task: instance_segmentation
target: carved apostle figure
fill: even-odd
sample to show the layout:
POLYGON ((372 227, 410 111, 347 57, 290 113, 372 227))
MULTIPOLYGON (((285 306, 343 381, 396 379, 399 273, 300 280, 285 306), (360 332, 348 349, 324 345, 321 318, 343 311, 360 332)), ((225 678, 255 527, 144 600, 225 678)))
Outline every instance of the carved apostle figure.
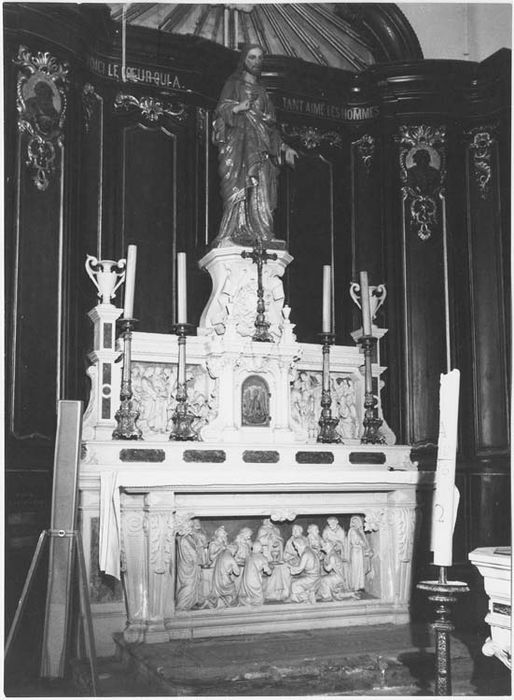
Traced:
POLYGON ((322 547, 325 556, 323 562, 323 568, 328 573, 322 576, 318 590, 318 598, 325 601, 334 600, 340 600, 350 597, 356 597, 354 593, 349 591, 349 571, 348 562, 343 561, 339 553, 335 550, 333 541, 324 541, 322 547))
POLYGON ((331 541, 334 545, 335 550, 341 555, 343 559, 347 559, 347 535, 336 517, 330 516, 327 520, 327 525, 324 529, 322 535, 322 539, 326 541, 331 541))
POLYGON ((260 527, 257 533, 257 538, 261 543, 263 547, 263 553, 269 561, 282 561, 283 557, 283 549, 284 543, 279 528, 272 523, 270 518, 264 518, 260 527))
POLYGON ((176 604, 177 610, 188 610, 200 603, 200 579, 201 575, 200 560, 195 540, 192 533, 192 526, 191 521, 187 521, 181 527, 178 533, 177 544, 177 583, 176 604))
POLYGON ((315 551, 319 558, 322 556, 322 547, 323 541, 319 532, 319 528, 317 524, 312 523, 307 526, 307 540, 309 547, 315 551))
POLYGON ((215 530, 213 539, 209 543, 208 548, 208 552, 209 564, 214 565, 219 554, 226 549, 228 541, 227 533, 225 527, 222 525, 215 530))
POLYGON ((284 549, 284 562, 294 565, 298 565, 300 557, 294 545, 294 540, 300 538, 304 539, 307 543, 307 538, 303 535, 303 527, 298 524, 293 524, 291 537, 287 540, 284 549))
POLYGON ((200 566, 207 566, 209 561, 208 550, 208 538, 198 518, 193 518, 191 522, 192 528, 192 536, 195 542, 195 545, 197 549, 200 566))
POLYGON ((208 606, 220 608, 229 607, 236 603, 237 593, 237 588, 234 578, 240 575, 240 569, 234 557, 238 546, 231 542, 217 557, 214 567, 211 590, 208 601, 208 606))
POLYGON ((267 560, 262 551, 262 547, 261 542, 257 541, 253 544, 252 551, 246 561, 242 577, 238 596, 239 604, 244 605, 257 606, 264 604, 263 578, 263 574, 270 576, 272 572, 267 560))
POLYGON ((371 569, 370 563, 372 552, 365 534, 363 526, 363 519, 359 516, 352 516, 348 533, 348 538, 350 569, 350 588, 354 591, 363 590, 365 586, 365 575, 369 573, 371 569))
POLYGON ((232 245, 255 245, 259 242, 267 243, 273 240, 273 215, 277 202, 277 181, 281 155, 284 154, 286 163, 293 167, 297 153, 283 142, 276 122, 274 109, 271 99, 259 81, 263 60, 263 49, 257 45, 247 45, 242 50, 238 67, 227 80, 222 90, 216 110, 213 126, 213 140, 219 149, 219 166, 223 212, 219 233, 213 244, 214 247, 232 245))
POLYGON ((300 559, 298 566, 290 566, 290 571, 292 576, 291 585, 291 591, 288 601, 300 603, 304 602, 315 603, 317 590, 319 585, 321 572, 321 567, 319 559, 316 553, 308 546, 303 538, 299 538, 294 541, 294 545, 298 552, 300 559))
POLYGON ((234 542, 237 547, 235 557, 238 564, 244 564, 244 563, 250 555, 252 551, 252 530, 248 527, 243 527, 236 536, 234 542))

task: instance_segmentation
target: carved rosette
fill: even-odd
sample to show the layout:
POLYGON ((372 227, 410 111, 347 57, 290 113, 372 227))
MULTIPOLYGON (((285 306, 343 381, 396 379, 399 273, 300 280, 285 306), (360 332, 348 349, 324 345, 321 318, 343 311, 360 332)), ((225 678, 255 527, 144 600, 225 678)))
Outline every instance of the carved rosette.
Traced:
POLYGON ((495 126, 481 126, 466 132, 466 136, 469 140, 468 149, 472 155, 473 171, 474 178, 480 192, 481 199, 487 199, 490 191, 490 186, 492 175, 492 153, 493 147, 496 143, 495 126))
POLYGON ((409 227, 423 242, 430 238, 439 220, 439 207, 438 200, 444 196, 444 187, 446 175, 446 159, 445 150, 446 130, 444 126, 437 127, 425 125, 400 126, 398 139, 400 146, 399 158, 401 171, 402 193, 406 206, 405 217, 409 227))
POLYGON ((362 162, 368 175, 370 173, 375 153, 376 146, 374 137, 368 134, 366 134, 352 144, 356 147, 356 151, 359 157, 362 162))
POLYGON ((297 126, 284 123, 281 125, 284 136, 297 139, 309 151, 319 148, 322 144, 332 147, 342 148, 344 143, 341 134, 335 131, 324 131, 318 128, 311 126, 297 126))
POLYGON ((64 136, 63 131, 67 105, 67 93, 69 86, 68 75, 69 67, 66 62, 61 63, 48 52, 39 52, 34 56, 26 46, 20 46, 17 57, 12 62, 19 67, 17 86, 18 131, 29 134, 26 165, 33 171, 33 180, 38 190, 45 191, 56 168, 56 148, 62 146, 64 136))
POLYGON ((144 119, 154 124, 158 123, 163 117, 168 117, 177 122, 182 123, 189 117, 189 111, 187 106, 180 102, 162 102, 153 97, 147 96, 136 97, 133 95, 119 92, 116 96, 114 103, 114 108, 116 112, 125 111, 129 111, 132 109, 138 109, 144 119))

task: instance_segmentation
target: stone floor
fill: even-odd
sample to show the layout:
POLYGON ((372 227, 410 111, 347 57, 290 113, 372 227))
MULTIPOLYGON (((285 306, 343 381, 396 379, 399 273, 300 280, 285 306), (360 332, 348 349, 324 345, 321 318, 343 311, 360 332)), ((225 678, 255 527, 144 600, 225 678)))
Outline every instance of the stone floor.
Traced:
MULTIPOLYGON (((176 641, 160 644, 127 645, 117 636, 118 657, 98 660, 99 695, 116 697, 191 696, 323 696, 328 695, 413 696, 434 695, 435 658, 432 633, 428 625, 383 625, 248 636, 176 641)), ((497 660, 481 655, 481 638, 474 634, 452 635, 451 644, 453 695, 511 696, 510 672, 497 660)), ((54 697, 87 695, 91 692, 87 662, 75 662, 69 679, 61 681, 40 681, 26 668, 6 673, 5 694, 9 697, 54 697)))

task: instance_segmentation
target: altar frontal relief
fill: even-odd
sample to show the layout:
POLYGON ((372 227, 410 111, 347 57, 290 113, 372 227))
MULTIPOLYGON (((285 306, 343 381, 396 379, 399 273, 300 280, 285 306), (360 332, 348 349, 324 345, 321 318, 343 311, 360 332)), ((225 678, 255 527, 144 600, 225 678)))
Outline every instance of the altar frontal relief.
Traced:
POLYGON ((231 518, 220 521, 208 518, 185 518, 178 526, 176 538, 176 610, 220 609, 243 606, 258 606, 276 604, 293 605, 302 603, 316 605, 331 601, 358 601, 380 597, 380 563, 379 542, 375 524, 366 520, 363 514, 347 514, 336 516, 300 516, 291 523, 275 523, 270 518, 256 519, 231 518))

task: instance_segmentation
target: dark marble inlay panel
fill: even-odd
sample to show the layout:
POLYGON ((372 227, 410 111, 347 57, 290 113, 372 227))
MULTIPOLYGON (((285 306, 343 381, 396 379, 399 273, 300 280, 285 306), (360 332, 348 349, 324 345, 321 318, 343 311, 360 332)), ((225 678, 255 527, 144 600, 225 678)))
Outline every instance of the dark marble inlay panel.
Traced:
POLYGON ((251 450, 247 450, 243 452, 243 462, 248 463, 275 463, 279 462, 280 458, 279 452, 271 450, 269 451, 251 450))
POLYGON ((189 450, 185 450, 183 454, 183 458, 185 462, 212 463, 223 463, 226 459, 226 453, 222 450, 199 450, 191 449, 189 450))
POLYGON ((151 462, 153 463, 165 461, 165 451, 161 449, 141 449, 133 448, 131 449, 121 449, 119 456, 121 462, 151 462))
POLYGON ((332 464, 334 461, 334 453, 327 451, 300 451, 296 453, 296 459, 297 463, 304 464, 332 464))

